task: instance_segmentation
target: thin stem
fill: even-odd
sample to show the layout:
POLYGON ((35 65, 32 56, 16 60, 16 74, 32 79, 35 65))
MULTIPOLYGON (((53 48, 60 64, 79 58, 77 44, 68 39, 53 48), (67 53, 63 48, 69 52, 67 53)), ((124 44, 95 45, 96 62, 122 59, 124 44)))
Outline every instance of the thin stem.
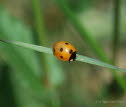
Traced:
POLYGON ((114 24, 113 29, 113 47, 112 51, 113 55, 113 59, 112 57, 114 63, 116 63, 118 51, 119 51, 119 42, 120 28, 119 30, 120 26, 120 0, 114 0, 114 11, 113 9, 114 13, 113 17, 114 21, 114 22, 113 26, 114 24))
MULTIPOLYGON (((42 14, 42 10, 40 1, 42 0, 33 0, 31 1, 32 3, 33 13, 34 17, 35 21, 34 19, 35 25, 35 27, 37 32, 39 43, 39 45, 45 45, 45 41, 47 41, 47 39, 44 26, 44 22, 42 14)), ((44 71, 48 71, 47 58, 48 57, 44 54, 42 54, 40 55, 41 59, 41 62, 43 66, 44 71)), ((46 76, 46 73, 45 74, 46 76)))
MULTIPOLYGON (((35 26, 38 36, 40 44, 41 45, 45 45, 45 41, 47 41, 46 32, 44 25, 44 21, 42 13, 41 2, 40 1, 42 0, 31 0, 32 4, 34 18, 35 20, 34 19, 35 26)), ((48 44, 47 42, 46 44, 48 44)))
MULTIPOLYGON (((39 43, 41 46, 43 45, 47 45, 45 46, 49 45, 49 42, 47 42, 48 38, 47 40, 46 31, 44 25, 44 19, 42 13, 41 0, 32 0, 32 5, 34 13, 35 20, 36 26, 36 30, 38 34, 39 42, 39 43)), ((41 54, 41 61, 43 65, 44 69, 44 71, 47 71, 45 72, 44 73, 43 82, 45 82, 45 83, 44 84, 48 85, 49 82, 50 85, 50 80, 48 78, 48 73, 50 69, 49 69, 50 67, 48 63, 50 59, 49 60, 48 55, 44 54, 41 54), (46 82, 44 81, 48 81, 46 82)), ((52 50, 48 48, 46 49, 43 47, 44 48, 43 50, 47 50, 45 51, 52 54, 52 50)), ((51 101, 55 103, 52 103, 52 106, 57 107, 59 106, 54 102, 53 98, 50 100, 53 100, 51 101)), ((39 47, 38 48, 39 50, 39 47)))

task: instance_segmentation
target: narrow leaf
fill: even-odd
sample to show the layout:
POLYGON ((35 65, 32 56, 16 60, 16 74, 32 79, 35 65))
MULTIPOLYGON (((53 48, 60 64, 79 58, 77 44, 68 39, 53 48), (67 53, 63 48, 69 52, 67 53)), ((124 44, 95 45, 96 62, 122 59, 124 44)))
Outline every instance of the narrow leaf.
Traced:
MULTIPOLYGON (((126 72, 126 70, 121 68, 119 68, 110 64, 104 63, 106 62, 99 61, 99 60, 84 56, 77 54, 77 58, 76 61, 84 62, 87 63, 100 66, 112 69, 124 72, 126 72)), ((12 41, 4 40, 0 40, 1 41, 3 42, 12 44, 27 48, 32 49, 39 52, 45 52, 43 53, 53 54, 52 51, 52 49, 50 48, 45 47, 31 44, 21 42, 17 41, 12 41)))

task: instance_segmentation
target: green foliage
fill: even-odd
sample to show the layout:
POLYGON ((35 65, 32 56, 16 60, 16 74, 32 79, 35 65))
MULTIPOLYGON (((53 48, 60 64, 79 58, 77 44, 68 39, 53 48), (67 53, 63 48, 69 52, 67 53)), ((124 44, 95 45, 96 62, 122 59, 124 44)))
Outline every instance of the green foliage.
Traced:
MULTIPOLYGON (((90 93, 84 92, 86 89, 81 92, 78 91, 80 84, 84 83, 81 77, 75 79, 72 74, 72 78, 66 78, 69 79, 65 85, 68 85, 63 87, 63 89, 57 91, 57 87, 64 84, 62 84, 64 79, 64 74, 63 69, 59 63, 65 64, 65 63, 57 60, 53 55, 52 49, 46 47, 50 46, 49 39, 46 34, 46 30, 44 25, 43 9, 49 8, 42 7, 41 3, 49 4, 50 7, 50 3, 55 1, 53 0, 51 1, 31 0, 31 5, 30 10, 32 7, 32 11, 33 19, 32 19, 34 26, 34 32, 27 26, 19 20, 18 20, 10 14, 4 8, 0 6, 0 70, 1 72, 1 62, 5 62, 9 69, 4 73, 0 72, 0 78, 0 82, 5 83, 5 91, 3 86, 3 92, 0 97, 1 102, 7 99, 9 93, 9 98, 10 102, 15 100, 17 106, 22 107, 40 107, 38 106, 47 107, 45 106, 52 107, 58 107, 66 105, 67 103, 62 105, 60 104, 65 102, 61 100, 67 99, 71 103, 70 106, 77 103, 82 106, 104 106, 103 104, 99 104, 94 105, 94 101, 92 104, 90 98, 94 98, 92 93, 91 96, 87 95, 91 104, 87 105, 86 99, 81 98, 81 93, 90 93), (73 83, 72 79, 83 82, 79 84, 70 84, 73 83), (38 45, 33 45, 35 44, 34 35, 38 41, 36 41, 38 45), (61 97, 59 95, 59 91, 63 92, 66 91, 68 92, 64 95, 64 93, 60 93, 61 97), (14 98, 11 101, 10 98, 14 98), (62 94, 64 98, 62 99, 62 94), (8 92, 8 88, 10 88, 8 92)), ((99 0, 92 1, 90 0, 55 0, 59 7, 63 12, 71 24, 80 35, 79 35, 82 39, 83 43, 84 41, 90 49, 100 60, 77 54, 76 63, 70 63, 70 65, 66 64, 72 68, 72 69, 76 68, 76 65, 83 65, 86 63, 96 65, 110 69, 113 75, 112 79, 116 80, 116 84, 114 88, 118 87, 121 91, 119 90, 118 92, 122 93, 126 91, 125 79, 121 76, 120 77, 120 72, 125 74, 126 70, 113 65, 112 66, 113 61, 109 58, 99 42, 94 37, 88 30, 86 26, 78 19, 77 13, 85 10, 89 8, 90 3, 99 2, 99 0), (83 63, 77 63, 81 61, 83 63), (72 65, 76 64, 75 67, 72 65)), ((116 39, 115 35, 119 36, 119 32, 118 33, 119 28, 118 24, 114 24, 115 32, 113 39, 113 45, 114 49, 113 54, 114 61, 117 57, 118 45, 119 37, 116 39)), ((103 99, 108 97, 112 93, 107 92, 108 86, 100 81, 104 87, 99 87, 98 93, 96 92, 95 98, 100 95, 103 99)), ((94 86, 86 86, 85 84, 84 88, 86 87, 94 89, 96 84, 92 83, 93 78, 89 76, 90 85, 94 86)), ((116 18, 114 19, 117 23, 119 14, 117 14, 117 10, 115 9, 116 18)), ((93 72, 93 77, 96 78, 96 72, 93 72)), ((78 72, 74 75, 76 76, 80 75, 78 72)), ((53 13, 48 12, 52 14, 56 11, 54 7, 53 13)), ((99 5, 105 2, 100 2, 99 5)), ((105 3, 110 2, 109 0, 105 3)), ((68 74, 72 72, 67 72, 68 74)), ((82 96, 85 97, 86 95, 82 96)), ((68 70, 70 69, 66 68, 68 70)), ((92 72, 87 72, 90 73, 92 72)), ((98 84, 100 83, 95 83, 98 84)))
POLYGON ((90 6, 91 2, 90 0, 67 0, 68 2, 68 4, 71 9, 72 10, 76 12, 81 12, 85 10, 90 6))
MULTIPOLYGON (((51 102, 50 92, 47 91, 42 81, 43 77, 43 65, 40 65, 38 55, 33 50, 29 50, 21 47, 14 46, 7 44, 1 44, 0 46, 0 50, 1 58, 6 61, 11 68, 13 72, 11 72, 11 81, 12 81, 15 92, 16 96, 17 95, 16 99, 22 107, 31 106, 29 107, 41 106, 45 104, 43 103, 47 103, 51 102), (40 101, 38 104, 38 99, 42 100, 41 104, 40 101), (24 98, 25 96, 25 100, 24 98), (43 99, 44 97, 44 101, 43 99), (31 103, 32 101, 32 105, 31 103)), ((33 39, 33 35, 31 30, 28 27, 18 20, 10 15, 4 8, 0 7, 0 16, 1 14, 0 23, 0 38, 7 39, 11 39, 24 42, 30 43, 34 43, 33 39)), ((61 84, 63 80, 63 74, 59 64, 56 64, 53 59, 51 61, 48 56, 48 63, 47 63, 49 70, 48 74, 50 83, 53 87, 54 88, 61 84)))

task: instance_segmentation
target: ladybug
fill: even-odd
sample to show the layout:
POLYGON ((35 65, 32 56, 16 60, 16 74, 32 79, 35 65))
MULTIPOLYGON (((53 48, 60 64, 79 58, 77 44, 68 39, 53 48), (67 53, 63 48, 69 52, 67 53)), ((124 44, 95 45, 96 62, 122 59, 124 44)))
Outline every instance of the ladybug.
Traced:
POLYGON ((69 43, 65 41, 61 41, 56 43, 53 45, 53 54, 59 59, 63 61, 67 61, 71 62, 75 60, 76 58, 76 52, 77 54, 75 47, 73 46, 69 43))

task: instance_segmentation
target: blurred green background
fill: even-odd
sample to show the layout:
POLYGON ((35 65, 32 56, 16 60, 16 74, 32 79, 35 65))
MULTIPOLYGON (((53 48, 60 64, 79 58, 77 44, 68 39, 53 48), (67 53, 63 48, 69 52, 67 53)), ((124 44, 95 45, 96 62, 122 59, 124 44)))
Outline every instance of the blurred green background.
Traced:
MULTIPOLYGON (((98 59, 108 63, 116 65, 123 68, 126 68, 126 48, 125 50, 126 42, 126 12, 126 0, 0 0, 0 39, 14 40, 48 47, 52 47, 55 42, 64 40, 69 42, 75 46, 77 50, 78 54, 80 54, 98 59)), ((117 71, 108 72, 110 70, 99 67, 92 65, 75 61, 69 64, 68 62, 63 62, 57 59, 56 57, 42 53, 35 52, 31 50, 3 43, 0 43, 0 107, 125 107, 126 103, 126 78, 125 80, 126 75, 117 71)))

